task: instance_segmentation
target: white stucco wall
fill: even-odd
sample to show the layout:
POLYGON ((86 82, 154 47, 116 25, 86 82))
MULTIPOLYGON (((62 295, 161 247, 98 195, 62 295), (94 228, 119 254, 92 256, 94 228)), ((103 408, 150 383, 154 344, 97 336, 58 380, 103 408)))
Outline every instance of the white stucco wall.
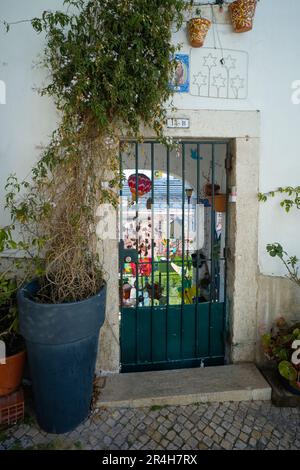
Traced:
MULTIPOLYGON (((300 167, 300 145, 298 136, 300 125, 300 105, 291 104, 292 82, 300 79, 299 45, 300 41, 300 30, 299 26, 300 6, 299 0, 263 0, 258 4, 253 31, 245 34, 233 34, 230 24, 218 24, 215 30, 215 37, 218 33, 223 48, 246 51, 249 55, 249 64, 248 77, 249 81, 248 98, 244 100, 203 98, 187 94, 175 95, 174 102, 177 107, 186 109, 261 110, 261 134, 260 189, 266 191, 280 185, 299 185, 300 167)), ((8 173, 17 172, 19 177, 24 177, 29 173, 31 165, 38 159, 39 153, 38 145, 47 143, 48 136, 55 127, 56 117, 55 109, 47 98, 40 98, 32 88, 43 80, 43 71, 35 69, 32 65, 43 45, 43 37, 35 34, 27 23, 14 26, 7 35, 2 28, 0 34, 0 79, 6 83, 6 105, 0 104, 0 204, 2 205, 4 191, 3 187, 8 173)), ((295 235, 300 229, 299 214, 295 211, 287 217, 278 207, 274 201, 260 207, 259 244, 259 262, 261 273, 284 276, 285 272, 280 263, 270 258, 265 252, 266 242, 281 241, 290 252, 300 257, 300 246, 295 235)), ((37 16, 46 8, 56 9, 62 6, 64 0, 0 0, 0 19, 15 21, 37 16)), ((183 43, 182 52, 191 52, 186 40, 185 30, 175 35, 175 39, 183 43)), ((211 29, 204 47, 214 47, 214 35, 211 29)), ((197 50, 193 50, 193 60, 197 60, 197 50)), ((0 209, 1 224, 4 219, 2 209, 0 209)))

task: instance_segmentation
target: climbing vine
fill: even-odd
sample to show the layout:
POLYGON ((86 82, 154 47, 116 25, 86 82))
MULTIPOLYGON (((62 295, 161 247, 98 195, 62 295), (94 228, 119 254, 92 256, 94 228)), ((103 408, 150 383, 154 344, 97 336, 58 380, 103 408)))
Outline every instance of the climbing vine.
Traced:
POLYGON ((96 234, 97 208, 102 203, 109 203, 116 206, 118 202, 118 189, 122 177, 119 173, 119 142, 130 138, 141 140, 141 125, 151 127, 156 133, 159 140, 166 142, 163 133, 166 110, 165 104, 173 93, 169 84, 176 65, 173 59, 176 48, 171 41, 171 26, 175 23, 179 29, 183 19, 183 12, 189 5, 183 0, 65 0, 66 11, 45 11, 40 18, 31 19, 31 23, 36 33, 45 35, 46 44, 41 65, 48 70, 49 81, 40 92, 51 97, 60 113, 61 119, 38 163, 33 169, 31 183, 18 181, 14 175, 10 177, 7 184, 6 207, 11 211, 12 225, 3 229, 0 235, 7 245, 11 245, 25 253, 34 262, 36 274, 41 278, 39 301, 48 302, 62 302, 80 300, 97 293, 103 282, 102 264, 99 255, 99 241, 96 234), (22 242, 15 242, 10 238, 11 230, 17 229, 22 232, 22 242))

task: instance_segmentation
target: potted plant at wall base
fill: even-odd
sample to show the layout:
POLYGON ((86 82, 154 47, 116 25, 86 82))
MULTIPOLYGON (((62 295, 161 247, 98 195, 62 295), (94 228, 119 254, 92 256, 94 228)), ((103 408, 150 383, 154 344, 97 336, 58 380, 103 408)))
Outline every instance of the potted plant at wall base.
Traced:
POLYGON ((46 46, 43 64, 49 71, 50 84, 41 91, 53 99, 61 115, 61 121, 38 163, 33 169, 31 182, 19 182, 15 176, 10 177, 7 184, 6 206, 12 216, 12 224, 22 235, 22 249, 33 263, 35 278, 19 290, 18 297, 21 331, 26 340, 37 418, 41 428, 48 432, 63 433, 76 427, 88 415, 91 399, 99 332, 105 316, 106 276, 102 258, 103 242, 96 234, 98 207, 102 204, 118 205, 118 191, 122 177, 119 172, 120 142, 127 139, 142 140, 140 126, 153 128, 160 142, 172 144, 163 134, 166 115, 164 104, 172 94, 169 84, 176 67, 175 53, 177 49, 172 43, 171 26, 175 21, 179 27, 183 21, 183 12, 187 6, 185 0, 165 0, 159 9, 155 0, 131 0, 132 8, 128 9, 127 3, 113 0, 92 0, 87 2, 72 0, 66 0, 67 12, 44 12, 41 18, 32 19, 32 25, 38 33, 45 32, 46 46))
POLYGON ((203 46, 208 32, 212 24, 211 21, 201 16, 201 10, 197 7, 196 12, 197 16, 193 18, 188 21, 187 26, 188 39, 191 46, 196 48, 203 46))
POLYGON ((18 322, 16 300, 16 295, 17 285, 15 280, 7 277, 4 272, 0 276, 0 340, 5 346, 5 350, 0 349, 0 397, 10 394, 18 389, 22 380, 26 356, 24 340, 18 331, 18 322))
POLYGON ((262 337, 262 342, 265 354, 268 359, 276 363, 279 376, 283 385, 291 392, 294 394, 300 395, 300 323, 289 326, 285 319, 281 317, 276 323, 269 333, 264 334, 262 337))
POLYGON ((257 0, 237 0, 229 4, 229 10, 231 17, 233 27, 235 32, 238 33, 248 32, 248 31, 252 30, 255 13, 257 2, 257 0))

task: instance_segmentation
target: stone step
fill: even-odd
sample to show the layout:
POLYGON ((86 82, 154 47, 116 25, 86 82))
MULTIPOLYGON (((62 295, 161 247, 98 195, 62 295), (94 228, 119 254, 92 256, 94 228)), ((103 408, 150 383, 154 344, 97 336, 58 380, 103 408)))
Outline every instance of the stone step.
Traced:
POLYGON ((271 388, 254 364, 241 364, 239 365, 232 365, 211 367, 161 371, 118 374, 106 377, 105 384, 101 390, 96 405, 98 407, 139 407, 187 405, 197 403, 237 401, 271 400, 271 388))

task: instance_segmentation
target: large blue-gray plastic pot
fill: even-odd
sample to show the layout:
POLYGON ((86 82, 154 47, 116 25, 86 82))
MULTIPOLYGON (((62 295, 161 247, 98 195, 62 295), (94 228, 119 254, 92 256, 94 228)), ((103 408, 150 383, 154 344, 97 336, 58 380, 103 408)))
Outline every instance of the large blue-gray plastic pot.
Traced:
POLYGON ((34 297, 39 288, 39 283, 35 280, 19 290, 18 295, 18 302, 20 325, 20 331, 26 341, 28 361, 32 383, 36 414, 39 425, 46 432, 59 434, 64 433, 76 428, 89 414, 93 390, 93 383, 98 345, 99 332, 105 318, 106 286, 96 295, 85 300, 73 303, 57 304, 42 304, 34 301, 34 297))

